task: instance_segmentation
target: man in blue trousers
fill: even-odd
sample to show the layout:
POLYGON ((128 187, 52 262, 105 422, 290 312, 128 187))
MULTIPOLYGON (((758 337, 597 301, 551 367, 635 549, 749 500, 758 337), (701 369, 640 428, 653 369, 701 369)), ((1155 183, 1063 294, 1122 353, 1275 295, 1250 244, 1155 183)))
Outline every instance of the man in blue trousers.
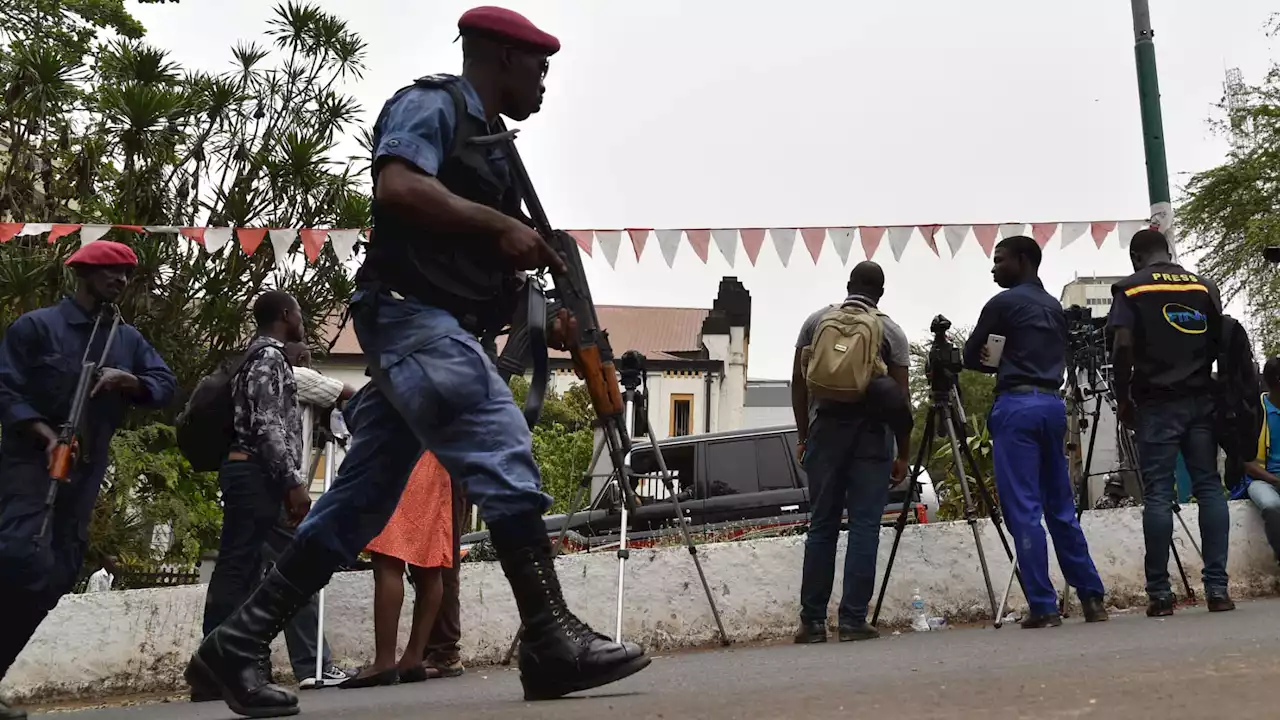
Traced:
POLYGON ((1029 237, 1017 236, 1004 239, 995 249, 992 273, 997 284, 1006 289, 987 303, 964 349, 964 364, 968 369, 997 374, 996 399, 988 423, 994 445, 995 479, 1004 516, 1014 541, 1030 612, 1021 625, 1027 629, 1061 625, 1056 593, 1050 581, 1046 540, 1040 518, 1046 521, 1064 577, 1079 595, 1087 622, 1107 621, 1103 585, 1089 554, 1087 544, 1075 515, 1075 504, 1065 456, 1066 410, 1060 391, 1063 382, 1068 339, 1067 321, 1060 302, 1046 292, 1037 274, 1042 255, 1039 245, 1029 237), (999 358, 990 358, 987 341, 993 334, 1006 338, 999 358))

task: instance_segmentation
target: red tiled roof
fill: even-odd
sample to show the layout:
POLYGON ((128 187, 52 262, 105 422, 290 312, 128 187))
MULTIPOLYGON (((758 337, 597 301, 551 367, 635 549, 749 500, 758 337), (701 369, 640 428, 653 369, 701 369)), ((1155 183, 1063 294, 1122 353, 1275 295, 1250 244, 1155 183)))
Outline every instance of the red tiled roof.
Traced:
MULTIPOLYGON (((670 353, 701 351, 701 327, 710 310, 699 308, 674 308, 597 305, 597 313, 601 326, 608 331, 611 344, 617 357, 629 350, 637 350, 652 359, 679 359, 670 353)), ((349 321, 342 329, 331 351, 334 355, 358 355, 362 353, 352 325, 349 321)), ((568 358, 567 353, 552 350, 549 355, 554 358, 568 358)), ((498 338, 497 345, 500 352, 506 336, 498 338)), ((330 326, 336 326, 336 319, 330 326)))

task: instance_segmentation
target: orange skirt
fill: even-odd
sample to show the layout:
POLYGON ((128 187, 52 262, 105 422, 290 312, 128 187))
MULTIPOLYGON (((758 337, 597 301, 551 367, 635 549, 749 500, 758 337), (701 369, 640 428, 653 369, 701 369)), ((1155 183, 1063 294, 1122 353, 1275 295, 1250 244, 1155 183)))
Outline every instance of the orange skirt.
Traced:
POLYGON ((454 551, 453 545, 451 480, 447 472, 432 453, 425 452, 411 473, 394 513, 383 530, 367 547, 369 551, 397 558, 411 565, 424 568, 447 568, 452 566, 454 551))

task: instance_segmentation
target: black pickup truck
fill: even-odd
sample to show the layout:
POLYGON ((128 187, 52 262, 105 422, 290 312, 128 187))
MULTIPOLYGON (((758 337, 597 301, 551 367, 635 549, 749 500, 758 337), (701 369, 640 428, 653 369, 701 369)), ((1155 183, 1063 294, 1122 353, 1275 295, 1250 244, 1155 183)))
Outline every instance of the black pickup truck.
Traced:
MULTIPOLYGON (((676 437, 659 441, 659 447, 679 493, 680 504, 693 532, 725 540, 748 535, 757 536, 801 532, 807 526, 809 509, 807 475, 795 458, 796 432, 794 425, 676 437)), ((628 545, 641 547, 666 540, 679 533, 674 504, 667 493, 650 443, 637 444, 631 454, 631 468, 637 477, 636 492, 642 503, 628 518, 628 545)), ((615 487, 604 482, 612 470, 605 456, 592 473, 594 479, 590 506, 572 515, 565 550, 602 549, 617 542, 621 523, 620 500, 615 487)), ((931 522, 937 509, 937 497, 927 475, 921 475, 921 498, 910 517, 913 522, 931 522)), ((882 523, 894 523, 906 498, 905 483, 891 492, 882 523)), ((544 519, 549 534, 558 535, 568 516, 551 514, 544 519)), ((487 540, 487 530, 463 535, 464 548, 487 540)))

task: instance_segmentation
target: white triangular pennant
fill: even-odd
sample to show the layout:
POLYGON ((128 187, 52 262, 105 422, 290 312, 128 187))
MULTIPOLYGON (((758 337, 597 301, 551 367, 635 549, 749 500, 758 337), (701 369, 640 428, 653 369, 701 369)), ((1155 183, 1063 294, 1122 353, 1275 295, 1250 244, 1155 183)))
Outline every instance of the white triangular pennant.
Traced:
POLYGON ((273 249, 276 263, 278 266, 282 265, 286 262, 289 249, 293 243, 297 236, 297 229, 270 229, 268 232, 273 249))
POLYGON ((180 229, 176 226, 145 226, 144 228, 147 233, 166 234, 177 234, 180 229))
POLYGON ((912 235, 915 230, 915 226, 894 226, 888 228, 887 233, 890 246, 895 260, 899 262, 912 235))
POLYGON ((769 229, 769 234, 772 238, 779 258, 783 267, 787 267, 794 247, 796 233, 796 229, 779 228, 769 229))
POLYGON ((204 243, 206 250, 210 253, 216 253, 229 243, 231 239, 233 230, 231 227, 210 227, 205 230, 204 243))
POLYGON ((596 241, 599 243, 607 261, 611 268, 615 268, 620 247, 622 231, 618 230, 597 230, 595 233, 596 241))
POLYGON ((683 231, 676 229, 674 230, 669 229, 665 230, 655 230, 655 232, 662 255, 669 268, 673 266, 674 261, 683 231))
POLYGON ((842 265, 847 265, 849 255, 854 238, 855 228, 829 228, 828 234, 840 260, 842 265))
POLYGON ((1149 226, 1149 221, 1121 221, 1118 226, 1120 245, 1122 249, 1128 249, 1135 234, 1141 230, 1149 226))
POLYGON ((962 246, 970 231, 970 225, 948 225, 943 228, 944 232, 944 236, 954 257, 962 246))
POLYGON ((16 236, 38 236, 51 231, 53 226, 51 223, 26 223, 16 236))
POLYGON ((1016 236, 1025 235, 1025 224, 1021 223, 1000 224, 1000 235, 1001 239, 1005 239, 1016 236))
POLYGON ((1067 222, 1062 224, 1061 229, 1062 234, 1061 247, 1064 249, 1081 237, 1090 229, 1090 223, 1084 222, 1067 222))
POLYGON ((735 260, 738 241, 738 231, 735 229, 718 229, 711 231, 712 237, 717 247, 729 265, 733 267, 735 260))
POLYGON ((360 229, 338 229, 336 230, 330 230, 328 234, 328 239, 335 254, 339 262, 344 262, 350 257, 359 238, 360 229))
POLYGON ((80 231, 81 248, 102 238, 105 234, 111 230, 111 225, 84 225, 80 231))

